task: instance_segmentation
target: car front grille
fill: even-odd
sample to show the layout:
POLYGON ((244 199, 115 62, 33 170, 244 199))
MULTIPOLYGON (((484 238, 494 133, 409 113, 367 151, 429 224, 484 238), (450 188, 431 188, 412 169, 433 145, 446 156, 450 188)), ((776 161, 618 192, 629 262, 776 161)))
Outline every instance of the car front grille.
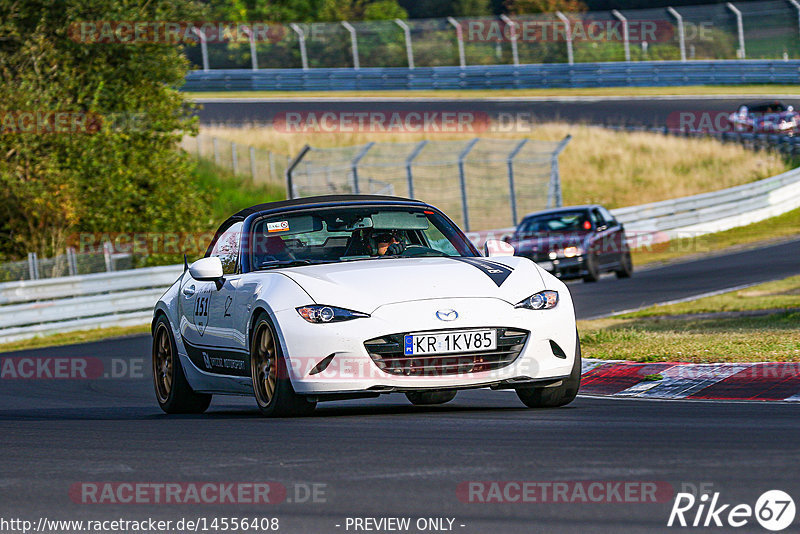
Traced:
MULTIPOLYGON (((437 376, 483 372, 503 368, 514 362, 519 355, 527 340, 530 332, 509 328, 497 328, 497 348, 489 351, 435 355, 405 355, 403 350, 405 333, 392 334, 368 340, 364 344, 371 358, 378 368, 391 375, 408 376, 437 376)), ((434 333, 444 333, 447 331, 437 331, 434 333)))

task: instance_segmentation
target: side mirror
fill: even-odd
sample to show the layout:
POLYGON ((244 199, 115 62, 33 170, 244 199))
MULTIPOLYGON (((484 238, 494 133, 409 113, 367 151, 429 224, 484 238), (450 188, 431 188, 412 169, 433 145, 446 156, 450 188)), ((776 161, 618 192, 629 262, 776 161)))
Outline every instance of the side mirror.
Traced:
POLYGON ((189 273, 192 278, 199 281, 218 281, 223 278, 223 268, 220 258, 216 257, 206 257, 198 260, 189 267, 189 273))
POLYGON ((484 254, 486 257, 505 256, 512 256, 516 253, 514 247, 510 244, 500 240, 492 239, 488 239, 484 246, 484 254))

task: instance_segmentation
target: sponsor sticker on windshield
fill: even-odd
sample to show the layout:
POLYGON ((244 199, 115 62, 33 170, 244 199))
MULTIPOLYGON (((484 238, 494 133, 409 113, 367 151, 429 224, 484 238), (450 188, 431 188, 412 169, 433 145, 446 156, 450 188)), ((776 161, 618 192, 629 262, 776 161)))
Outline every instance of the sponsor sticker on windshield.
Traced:
POLYGON ((279 221, 277 222, 267 222, 267 230, 269 233, 285 231, 289 230, 289 221, 279 221))

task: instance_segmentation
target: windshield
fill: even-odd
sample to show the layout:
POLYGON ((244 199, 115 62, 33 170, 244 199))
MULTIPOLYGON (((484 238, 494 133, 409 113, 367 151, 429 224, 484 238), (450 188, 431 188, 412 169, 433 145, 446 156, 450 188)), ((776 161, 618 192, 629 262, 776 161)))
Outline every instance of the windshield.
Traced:
POLYGON ((540 233, 586 231, 591 229, 591 223, 588 212, 582 210, 580 211, 569 211, 537 215, 524 220, 520 225, 519 234, 524 235, 530 235, 540 233))
POLYGON ((338 262, 377 258, 420 257, 447 257, 476 256, 474 248, 460 231, 434 211, 410 208, 342 207, 270 216, 259 220, 253 226, 252 267, 257 270, 283 266, 338 262))
POLYGON ((777 102, 772 103, 754 105, 749 108, 751 113, 767 114, 772 113, 779 113, 787 111, 787 107, 783 103, 777 102))

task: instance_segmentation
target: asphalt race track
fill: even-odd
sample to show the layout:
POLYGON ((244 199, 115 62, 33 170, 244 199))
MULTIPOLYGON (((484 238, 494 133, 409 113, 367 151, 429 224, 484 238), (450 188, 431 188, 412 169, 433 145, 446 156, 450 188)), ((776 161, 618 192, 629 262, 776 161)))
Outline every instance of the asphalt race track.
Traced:
POLYGON ((476 99, 444 99, 416 98, 412 96, 394 98, 312 98, 308 97, 265 99, 204 99, 198 96, 195 100, 203 105, 198 114, 202 124, 217 124, 240 125, 252 123, 270 124, 276 116, 288 112, 384 112, 483 112, 495 118, 500 114, 527 114, 520 116, 520 122, 535 124, 548 121, 559 121, 613 125, 660 126, 680 127, 680 112, 688 112, 701 121, 704 112, 714 119, 718 113, 732 114, 744 102, 778 99, 797 108, 800 101, 796 97, 734 96, 685 97, 681 96, 653 97, 594 97, 532 98, 520 97, 476 99))
MULTIPOLYGON (((0 516, 28 519, 123 519, 127 520, 232 517, 279 517, 281 533, 354 532, 346 527, 347 517, 453 518, 453 531, 466 533, 507 532, 665 532, 675 491, 697 488, 720 493, 720 503, 753 504, 765 490, 781 489, 796 497, 800 492, 797 406, 787 403, 728 403, 580 398, 564 409, 525 410, 512 392, 465 391, 448 405, 431 408, 412 407, 402 396, 321 404, 313 417, 293 420, 261 419, 251 398, 217 397, 204 416, 165 416, 156 406, 149 367, 148 335, 0 355, 1 363, 21 357, 86 357, 100 363, 104 372, 95 380, 0 380, 0 435, 4 445, 0 466, 0 516), (286 499, 276 504, 86 504, 75 486, 93 482, 165 483, 180 482, 276 482, 287 489, 286 499), (622 503, 609 492, 611 502, 584 502, 573 496, 569 502, 479 503, 461 488, 473 481, 490 487, 491 481, 561 482, 646 483, 658 488, 656 502, 640 503, 635 495, 622 503), (317 499, 307 497, 312 487, 317 489, 317 499)), ((775 246, 640 272, 631 280, 603 279, 596 284, 571 284, 581 317, 798 273, 799 240, 775 246)), ((748 533, 761 528, 751 520, 748 533)))
POLYGON ((574 300, 578 319, 587 319, 638 308, 764 282, 800 274, 800 238, 759 248, 743 250, 733 253, 710 255, 704 258, 635 272, 632 278, 620 281, 608 275, 595 284, 576 283, 569 286, 574 300))

